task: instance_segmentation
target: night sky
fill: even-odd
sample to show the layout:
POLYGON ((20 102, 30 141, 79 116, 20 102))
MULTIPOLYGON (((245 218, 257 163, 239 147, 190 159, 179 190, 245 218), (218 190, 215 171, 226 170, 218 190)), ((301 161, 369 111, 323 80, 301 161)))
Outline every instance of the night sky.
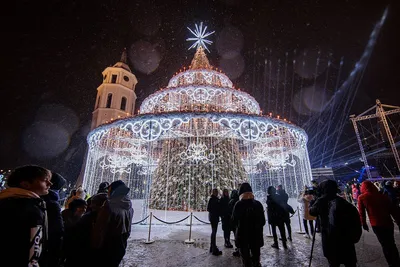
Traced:
MULTIPOLYGON (((243 44, 238 50, 244 60, 244 69, 235 75, 234 84, 250 93, 259 90, 252 88, 253 52, 267 47, 279 54, 296 49, 324 47, 338 57, 344 56, 349 71, 362 54, 374 25, 380 18, 388 2, 381 0, 369 5, 364 1, 262 1, 227 0, 201 1, 50 1, 18 1, 12 2, 13 8, 2 11, 2 46, 1 53, 2 71, 1 88, 2 96, 0 130, 0 168, 10 168, 29 163, 38 164, 59 172, 72 181, 79 175, 86 147, 85 139, 89 129, 97 88, 102 81, 101 71, 118 61, 124 48, 128 50, 131 68, 139 81, 136 90, 138 97, 137 108, 145 97, 167 84, 171 76, 179 69, 190 64, 194 51, 187 51, 190 44, 184 40, 190 35, 186 28, 202 21, 217 33, 209 37, 214 43, 225 28, 238 30, 242 37, 243 44)), ((374 105, 377 97, 385 104, 400 105, 398 91, 399 77, 398 70, 400 40, 398 36, 399 14, 397 6, 391 5, 386 23, 380 35, 366 71, 353 108, 354 113, 359 113, 374 105)), ((215 42, 210 48, 209 58, 212 64, 218 67, 224 47, 217 49, 215 42)))

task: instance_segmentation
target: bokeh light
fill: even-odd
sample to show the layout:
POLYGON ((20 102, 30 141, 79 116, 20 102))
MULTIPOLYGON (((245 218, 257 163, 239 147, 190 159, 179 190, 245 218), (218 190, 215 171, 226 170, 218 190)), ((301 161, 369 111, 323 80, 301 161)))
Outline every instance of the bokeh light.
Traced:
POLYGON ((319 47, 315 47, 313 48, 308 48, 303 50, 297 55, 296 59, 295 72, 301 77, 307 79, 311 79, 317 77, 327 69, 330 54, 327 49, 323 49, 319 47), (316 66, 318 62, 318 67, 316 66))
POLYGON ((222 57, 226 59, 232 59, 238 56, 243 47, 243 35, 239 29, 231 26, 227 27, 225 27, 218 35, 216 43, 217 50, 219 54, 222 57))
POLYGON ((241 76, 243 72, 245 67, 245 63, 243 58, 239 53, 236 57, 232 58, 221 58, 219 62, 219 66, 226 74, 232 80, 237 78, 241 76))
POLYGON ((70 137, 67 131, 62 125, 50 122, 42 121, 36 121, 27 128, 22 136, 23 140, 22 141, 24 150, 28 153, 28 155, 36 159, 47 159, 56 157, 66 150, 68 148, 70 141, 70 137))
POLYGON ((130 48, 129 54, 129 58, 133 65, 136 70, 146 74, 149 74, 153 72, 158 68, 161 58, 160 52, 158 50, 157 45, 154 45, 147 41, 139 40, 133 44, 130 48))

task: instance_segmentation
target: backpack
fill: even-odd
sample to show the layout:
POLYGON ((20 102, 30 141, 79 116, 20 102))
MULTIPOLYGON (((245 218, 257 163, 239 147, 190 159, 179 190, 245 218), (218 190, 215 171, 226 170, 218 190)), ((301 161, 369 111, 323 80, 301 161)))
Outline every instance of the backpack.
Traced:
POLYGON ((362 230, 361 223, 358 211, 354 206, 342 198, 338 197, 328 202, 328 214, 329 224, 328 231, 334 236, 339 237, 339 236, 344 238, 348 241, 354 244, 360 240, 362 234, 362 230))

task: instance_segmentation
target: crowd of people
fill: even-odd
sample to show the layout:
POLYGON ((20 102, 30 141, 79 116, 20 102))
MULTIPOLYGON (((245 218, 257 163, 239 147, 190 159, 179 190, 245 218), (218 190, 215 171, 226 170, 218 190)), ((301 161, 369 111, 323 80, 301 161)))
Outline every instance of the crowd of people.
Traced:
MULTIPOLYGON (((320 232, 323 252, 329 263, 329 267, 337 267, 343 264, 347 267, 357 267, 357 257, 355 247, 362 235, 362 229, 369 232, 369 227, 367 223, 367 214, 373 231, 382 247, 383 252, 389 267, 400 267, 400 260, 394 237, 394 221, 399 227, 400 223, 400 214, 398 198, 391 197, 395 190, 390 189, 392 184, 386 183, 382 191, 376 182, 365 181, 360 185, 352 187, 360 190, 357 195, 352 190, 350 199, 347 195, 342 196, 336 181, 327 180, 318 184, 314 180, 312 186, 304 188, 298 197, 305 233, 304 237, 308 239, 315 237, 315 232, 320 232)), ((219 218, 221 218, 226 248, 234 247, 229 242, 230 232, 234 232, 236 249, 233 253, 234 256, 241 256, 244 267, 260 266, 260 248, 264 245, 263 230, 266 221, 262 204, 254 198, 250 184, 243 182, 238 190, 233 190, 229 199, 229 191, 224 188, 222 198, 218 197, 219 193, 218 189, 213 189, 208 205, 208 209, 212 230, 211 238, 210 253, 217 256, 222 254, 216 244, 216 235, 219 218)), ((290 221, 290 214, 294 214, 294 210, 288 203, 289 196, 280 184, 277 188, 270 186, 267 190, 266 210, 268 222, 272 230, 273 238, 272 248, 279 249, 277 227, 279 231, 283 249, 287 249, 287 242, 292 240, 290 221)))
MULTIPOLYGON (((377 181, 373 182, 379 193, 386 195, 390 198, 391 202, 395 204, 397 206, 399 206, 400 202, 400 183, 397 181, 392 181, 390 180, 386 181, 377 181)), ((357 206, 358 198, 361 194, 361 190, 360 183, 359 184, 356 180, 354 181, 350 181, 345 184, 343 192, 346 199, 350 202, 357 206)))
POLYGON ((0 250, 3 256, 1 266, 8 267, 24 266, 41 267, 99 266, 108 267, 118 267, 125 254, 128 238, 130 234, 133 215, 132 203, 128 197, 129 189, 122 181, 118 180, 110 184, 106 183, 100 184, 99 191, 90 198, 81 187, 72 193, 66 202, 63 211, 59 199, 58 191, 63 187, 66 181, 62 176, 39 166, 23 166, 14 170, 7 179, 7 188, 0 192, 0 212, 3 216, 0 221, 3 242, 0 242, 0 250))
MULTIPOLYGON (((0 221, 3 242, 0 242, 0 247, 3 257, 1 266, 64 267, 94 266, 117 267, 124 256, 131 231, 133 212, 132 204, 128 196, 129 189, 120 179, 109 184, 105 182, 101 183, 96 194, 90 197, 85 190, 80 187, 72 191, 63 208, 58 193, 66 182, 62 176, 39 166, 23 166, 14 170, 7 179, 7 188, 0 191, 0 214, 4 215, 0 221)), ((400 211, 396 185, 387 182, 383 185, 369 181, 351 185, 351 194, 346 187, 342 196, 337 183, 332 180, 327 180, 318 184, 314 182, 312 186, 304 188, 297 199, 301 206, 301 214, 305 231, 305 238, 315 238, 315 233, 320 231, 323 252, 331 267, 336 267, 343 264, 347 267, 357 266, 357 258, 355 245, 361 239, 362 229, 369 231, 367 216, 372 229, 380 244, 389 267, 400 267, 400 259, 394 236, 394 222, 400 228, 400 211)), ((219 222, 221 221, 225 248, 234 248, 233 256, 241 257, 244 267, 260 266, 260 248, 264 246, 263 228, 268 220, 273 236, 272 248, 279 249, 278 227, 283 248, 287 249, 287 242, 292 240, 290 217, 296 211, 288 204, 289 196, 281 185, 267 188, 266 210, 261 202, 256 201, 250 183, 242 183, 237 190, 224 189, 220 198, 218 189, 213 189, 207 208, 211 227, 211 235, 210 254, 217 256, 223 254, 217 245, 216 236, 219 222), (232 231, 234 235, 234 246, 230 241, 232 231)))

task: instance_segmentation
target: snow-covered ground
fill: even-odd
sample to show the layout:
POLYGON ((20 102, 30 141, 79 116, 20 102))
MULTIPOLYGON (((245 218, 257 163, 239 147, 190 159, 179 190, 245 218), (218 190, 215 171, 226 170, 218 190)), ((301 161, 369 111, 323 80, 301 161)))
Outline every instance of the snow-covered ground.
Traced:
MULTIPOLYGON (((242 266, 240 259, 232 256, 233 249, 224 248, 223 243, 223 233, 220 225, 217 234, 217 244, 223 252, 222 256, 213 256, 208 252, 211 229, 209 225, 203 224, 193 219, 192 232, 192 238, 195 242, 191 245, 185 244, 185 240, 189 238, 189 232, 188 219, 177 225, 169 225, 163 224, 153 219, 152 223, 150 239, 155 241, 151 244, 145 244, 144 242, 148 237, 148 233, 149 225, 138 224, 133 226, 126 255, 120 267, 153 266, 161 267, 184 266, 200 267, 213 266, 227 266, 231 267, 242 266)), ((261 256, 262 266, 282 266, 289 267, 308 266, 308 262, 311 246, 311 240, 304 238, 302 234, 295 233, 300 230, 297 213, 291 219, 293 234, 293 242, 289 243, 287 251, 282 248, 278 250, 271 248, 272 238, 268 237, 269 233, 269 229, 266 224, 264 231, 265 239, 264 237, 265 244, 261 251, 261 256)), ((374 267, 387 266, 380 246, 374 234, 370 232, 364 232, 360 242, 356 245, 359 262, 359 266, 366 267, 374 267)), ((312 266, 327 266, 327 262, 323 256, 321 246, 319 233, 317 235, 313 257, 313 262, 312 266)), ((155 211, 156 216, 163 220, 172 221, 181 219, 187 216, 188 212, 182 212, 168 213, 166 218, 164 211, 155 211)), ((195 213, 196 216, 203 220, 207 221, 207 213, 195 213)), ((397 244, 400 244, 400 235, 396 228, 395 233, 397 244)), ((296 209, 298 203, 292 200, 290 204, 296 209)), ((134 222, 140 219, 135 217, 134 222)))

